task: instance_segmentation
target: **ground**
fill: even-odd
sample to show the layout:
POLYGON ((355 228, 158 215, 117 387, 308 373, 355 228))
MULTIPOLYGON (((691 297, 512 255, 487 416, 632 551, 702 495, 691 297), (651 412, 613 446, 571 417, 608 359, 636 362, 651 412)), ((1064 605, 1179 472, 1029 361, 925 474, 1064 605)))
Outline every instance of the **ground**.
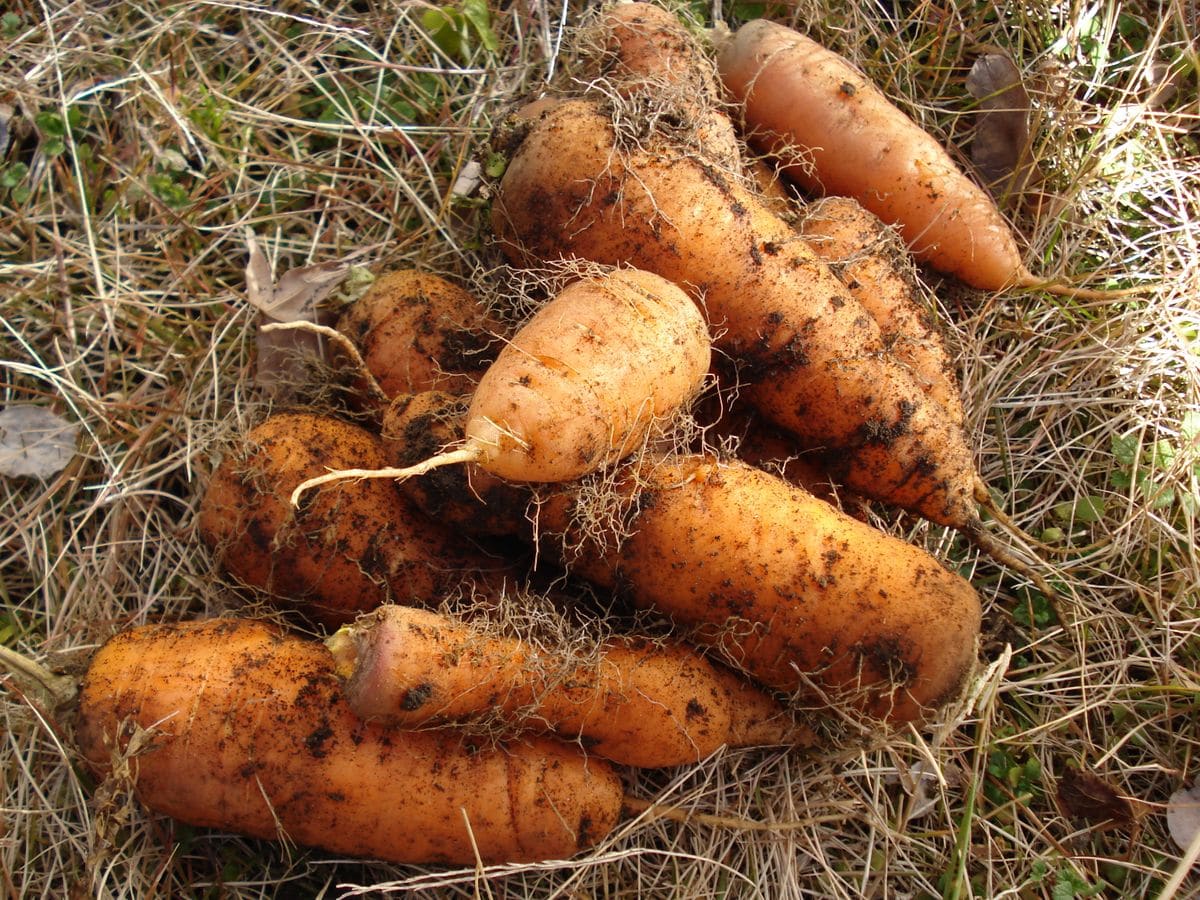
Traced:
MULTIPOLYGON (((70 725, 8 679, 0 692, 4 794, 0 809, 0 884, 8 896, 332 896, 375 889, 430 896, 977 897, 1188 896, 1200 885, 1166 827, 1170 797, 1196 780, 1199 615, 1200 363, 1196 9, 1179 1, 1149 19, 1119 4, 1033 4, 997 12, 974 4, 894 3, 882 8, 809 0, 777 10, 761 4, 690 4, 682 10, 702 25, 767 12, 844 52, 969 168, 976 103, 964 87, 970 64, 985 50, 1013 58, 1031 99, 1033 148, 1044 178, 1040 195, 1008 205, 1036 273, 1140 292, 1120 299, 1080 301, 1034 291, 983 293, 923 270, 920 274, 955 355, 977 463, 1000 508, 1046 547, 1035 547, 1061 596, 1053 605, 1023 577, 983 557, 955 533, 875 509, 875 522, 918 543, 973 581, 986 603, 981 665, 968 697, 931 730, 899 736, 883 748, 729 752, 694 768, 628 775, 629 793, 675 812, 630 818, 594 852, 565 863, 455 871, 363 864, 171 823, 79 770, 69 748, 70 725)), ((0 642, 51 666, 78 667, 102 640, 127 624, 244 611, 243 596, 216 574, 192 527, 200 491, 231 436, 266 415, 272 402, 255 380, 256 316, 247 287, 248 234, 275 272, 344 259, 376 272, 408 263, 469 281, 496 259, 480 223, 499 164, 485 140, 511 101, 578 72, 571 49, 583 6, 465 1, 439 9, 404 3, 14 3, 0 16, 0 406, 36 404, 79 426, 78 451, 65 468, 44 477, 0 476, 0 642)))

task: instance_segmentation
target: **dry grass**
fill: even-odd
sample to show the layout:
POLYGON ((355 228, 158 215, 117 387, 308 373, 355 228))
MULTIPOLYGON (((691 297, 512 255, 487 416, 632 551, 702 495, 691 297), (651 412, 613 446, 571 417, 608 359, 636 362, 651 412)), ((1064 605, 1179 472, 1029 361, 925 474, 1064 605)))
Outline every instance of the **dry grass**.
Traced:
MULTIPOLYGON (((1009 48, 1029 78, 1042 118, 1038 150, 1055 202, 1022 222, 1035 270, 1048 275, 1089 272, 1114 285, 1147 284, 1138 299, 1090 304, 1029 293, 986 296, 929 277, 958 356, 980 469, 1018 524, 1061 548, 1053 563, 1065 620, 1059 622, 1041 596, 945 531, 906 519, 886 521, 970 576, 986 600, 985 670, 972 701, 932 733, 902 736, 886 749, 804 755, 740 750, 687 770, 630 774, 630 791, 697 818, 637 816, 593 853, 569 862, 451 872, 362 864, 181 826, 99 793, 74 763, 65 725, 5 680, 0 703, 4 796, 0 808, 0 890, 8 896, 332 896, 389 890, 421 896, 574 897, 1154 896, 1172 879, 1182 854, 1165 832, 1165 800, 1197 775, 1200 605, 1197 511, 1200 500, 1200 294, 1195 4, 1177 0, 1148 22, 1114 4, 1010 6, 1000 20, 984 5, 909 3, 898 22, 822 0, 789 5, 799 23, 853 58, 936 135, 963 146, 971 129, 963 78, 975 41, 1009 48), (1107 828, 1060 810, 1055 789, 1067 767, 1082 768, 1143 805, 1138 823, 1107 828), (1164 98, 1162 64, 1179 74, 1164 98)), ((253 315, 244 299, 245 229, 256 233, 278 270, 350 255, 380 270, 404 262, 463 277, 495 262, 480 237, 481 195, 455 196, 450 187, 471 160, 487 165, 485 135, 509 101, 573 70, 565 51, 579 8, 520 2, 494 15, 495 52, 474 33, 461 56, 450 59, 431 42, 418 3, 91 3, 18 0, 0 20, 0 114, 9 140, 0 164, 0 403, 42 403, 83 426, 78 458, 49 482, 0 478, 0 640, 49 664, 77 664, 112 631, 140 621, 210 614, 238 607, 192 534, 198 491, 228 436, 267 411, 252 381, 253 315)), ((1200 890, 1200 874, 1184 876, 1177 897, 1200 890)))

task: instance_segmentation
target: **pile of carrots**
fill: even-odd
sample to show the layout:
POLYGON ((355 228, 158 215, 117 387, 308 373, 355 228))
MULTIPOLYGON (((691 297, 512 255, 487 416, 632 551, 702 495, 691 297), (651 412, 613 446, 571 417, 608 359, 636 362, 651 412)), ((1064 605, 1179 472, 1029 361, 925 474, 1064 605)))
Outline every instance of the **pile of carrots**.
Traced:
POLYGON ((806 206, 773 173, 748 160, 729 107, 754 145, 781 154, 824 135, 853 145, 885 99, 848 66, 782 26, 754 22, 720 44, 717 70, 685 26, 656 6, 631 2, 606 9, 591 26, 585 90, 535 101, 504 121, 493 144, 509 158, 490 211, 496 244, 515 266, 572 273, 523 326, 511 331, 464 289, 432 274, 405 270, 379 278, 338 324, 354 348, 358 425, 332 411, 278 412, 245 435, 212 476, 200 507, 199 531, 228 575, 330 633, 325 644, 260 621, 237 619, 146 626, 114 636, 96 655, 79 688, 77 741, 83 759, 102 776, 135 744, 136 791, 148 807, 188 822, 398 862, 510 862, 568 857, 604 839, 628 808, 619 767, 691 765, 727 746, 820 746, 847 715, 894 725, 928 722, 961 693, 976 664, 981 602, 970 584, 927 553, 842 511, 838 497, 869 497, 983 539, 979 491, 951 360, 911 286, 906 251, 990 290, 1031 283, 1001 218, 986 219, 977 191, 910 123, 893 125, 889 147, 813 153, 800 181, 806 190, 852 191, 821 155, 872 170, 871 152, 909 163, 877 174, 899 181, 858 187, 889 202, 873 212, 845 196, 806 206), (566 648, 505 632, 493 622, 529 577, 530 559, 588 582, 626 614, 595 640, 566 648), (770 102, 777 80, 813 94, 811 102, 770 102), (819 120, 791 130, 797 111, 819 120))

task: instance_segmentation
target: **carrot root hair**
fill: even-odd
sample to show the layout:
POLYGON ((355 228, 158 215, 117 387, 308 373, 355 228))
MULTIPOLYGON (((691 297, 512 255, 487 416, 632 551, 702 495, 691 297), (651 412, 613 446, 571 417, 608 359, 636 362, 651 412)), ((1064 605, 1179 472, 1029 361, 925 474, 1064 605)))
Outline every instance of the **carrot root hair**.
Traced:
POLYGON ((1058 546, 1050 544, 1032 535, 1020 527, 996 502, 981 479, 976 479, 974 495, 976 502, 1008 533, 1033 547, 1040 553, 1059 557, 1090 552, 1103 547, 1111 543, 1112 538, 1107 536, 1091 543, 1081 546, 1058 546))
POLYGON ((449 450, 414 465, 400 468, 387 467, 378 469, 345 469, 331 470, 322 475, 307 479, 299 484, 290 495, 290 504, 294 507, 298 507, 302 496, 309 490, 329 483, 348 479, 389 478, 401 481, 424 474, 434 469, 458 463, 469 463, 480 459, 484 453, 483 447, 475 443, 469 443, 455 450, 449 450))
POLYGON ((1022 289, 1043 291, 1050 294, 1086 300, 1108 300, 1147 294, 1155 289, 1155 285, 1150 285, 1128 288, 1099 289, 1082 287, 1060 280, 1043 280, 1030 273, 1024 272, 1013 285, 1022 289))

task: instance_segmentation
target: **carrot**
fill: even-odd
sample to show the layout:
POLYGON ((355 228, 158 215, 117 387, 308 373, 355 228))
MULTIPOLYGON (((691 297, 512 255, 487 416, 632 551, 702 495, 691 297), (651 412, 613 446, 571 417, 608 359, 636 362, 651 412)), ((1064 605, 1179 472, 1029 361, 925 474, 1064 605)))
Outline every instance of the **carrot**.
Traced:
POLYGON ((770 474, 740 462, 719 463, 704 456, 685 456, 628 466, 617 488, 635 501, 621 542, 597 527, 591 498, 569 490, 553 489, 540 506, 540 529, 549 548, 566 547, 569 570, 626 596, 637 606, 655 609, 687 629, 689 639, 716 648, 732 664, 766 686, 800 694, 809 701, 845 701, 846 708, 896 722, 920 720, 957 696, 974 666, 981 618, 979 597, 970 585, 919 548, 880 532, 770 474))
POLYGON ((520 115, 515 128, 521 133, 492 208, 492 226, 505 253, 523 262, 577 256, 608 264, 625 263, 649 270, 687 288, 704 307, 720 349, 742 365, 743 393, 763 414, 813 447, 828 450, 835 478, 863 494, 917 512, 934 521, 967 529, 979 520, 974 501, 975 472, 965 436, 938 405, 930 402, 911 374, 887 353, 878 325, 794 229, 740 185, 694 159, 677 157, 669 140, 651 135, 626 146, 603 105, 583 99, 541 105, 520 115))
POLYGON ((82 760, 101 778, 128 766, 138 799, 149 809, 195 826, 217 828, 263 839, 284 839, 338 853, 404 863, 519 862, 568 857, 594 844, 614 827, 621 812, 622 782, 609 766, 558 742, 532 738, 491 745, 472 744, 451 731, 410 732, 377 723, 363 723, 348 707, 326 648, 258 621, 229 619, 138 627, 114 636, 95 654, 79 688, 76 740, 82 760))
POLYGON ((411 269, 400 269, 378 277, 359 300, 347 308, 338 321, 336 328, 356 342, 365 363, 387 396, 430 390, 445 390, 455 393, 469 392, 499 351, 501 327, 471 293, 440 276, 411 269))
POLYGON ((959 169, 942 147, 845 59, 785 25, 759 19, 718 40, 717 63, 724 85, 742 107, 749 141, 782 160, 785 172, 807 191, 852 197, 888 224, 896 224, 915 257, 978 288, 996 291, 1011 287, 1034 287, 1086 297, 1114 297, 1118 292, 1088 290, 1060 284, 1048 284, 1027 270, 1012 230, 989 196, 959 169))
POLYGON ((887 344, 896 358, 908 367, 926 393, 944 409, 952 421, 961 427, 965 418, 961 395, 952 361, 930 311, 918 299, 915 278, 893 232, 876 216, 851 198, 830 197, 807 207, 800 221, 800 232, 819 255, 833 266, 851 293, 875 319, 887 344))
POLYGON ((572 282, 521 327, 480 380, 474 392, 465 427, 464 445, 407 469, 346 469, 304 481, 292 492, 294 504, 307 489, 344 477, 408 478, 447 464, 475 462, 494 475, 516 481, 545 482, 566 481, 596 470, 635 451, 698 391, 709 366, 711 351, 705 321, 681 289, 651 273, 625 269, 572 282))
POLYGON ((553 731, 616 763, 640 767, 662 767, 698 762, 725 744, 735 746, 795 742, 799 735, 779 702, 727 670, 716 667, 687 647, 633 639, 614 639, 577 658, 508 637, 496 636, 448 616, 402 606, 385 606, 327 639, 352 709, 366 719, 380 718, 412 728, 439 722, 492 718, 502 727, 553 731))
POLYGON ((680 18, 663 7, 643 2, 620 2, 604 7, 584 31, 580 42, 585 60, 590 58, 594 77, 612 85, 620 95, 648 106, 648 113, 664 120, 670 120, 677 133, 703 157, 733 170, 740 166, 741 149, 732 121, 720 107, 721 89, 714 64, 697 39, 680 18))
POLYGON ((281 413, 264 420, 231 448, 210 479, 200 504, 197 527, 219 565, 244 584, 267 595, 278 604, 299 609, 314 621, 336 627, 394 597, 419 603, 439 599, 469 574, 484 576, 486 570, 502 570, 505 566, 479 552, 447 528, 421 515, 389 484, 374 481, 333 485, 312 496, 301 508, 292 508, 287 499, 297 484, 330 466, 385 465, 386 458, 378 436, 331 416, 308 413, 281 413))

